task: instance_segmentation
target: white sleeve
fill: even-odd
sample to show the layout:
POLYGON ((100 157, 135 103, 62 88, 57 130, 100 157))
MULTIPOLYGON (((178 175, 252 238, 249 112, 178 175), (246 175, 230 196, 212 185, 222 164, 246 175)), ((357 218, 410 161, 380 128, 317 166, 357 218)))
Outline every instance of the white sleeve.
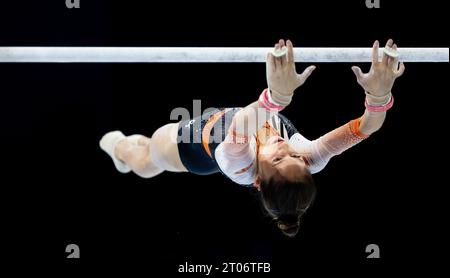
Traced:
POLYGON ((308 162, 311 173, 316 173, 320 171, 325 167, 332 157, 340 154, 359 143, 370 135, 362 134, 359 130, 360 118, 351 121, 327 133, 316 140, 310 141, 297 133, 292 136, 290 140, 291 146, 303 155, 308 162))
POLYGON ((252 143, 234 144, 236 143, 227 143, 226 139, 215 149, 215 158, 222 172, 234 182, 238 184, 245 185, 250 185, 254 183, 254 175, 256 167, 255 162, 255 152, 252 143))
POLYGON ((323 158, 317 148, 317 144, 314 143, 318 140, 311 141, 307 139, 299 133, 295 133, 289 140, 290 145, 301 155, 303 156, 308 164, 311 174, 314 174, 320 171, 325 167, 329 160, 329 158, 323 158))

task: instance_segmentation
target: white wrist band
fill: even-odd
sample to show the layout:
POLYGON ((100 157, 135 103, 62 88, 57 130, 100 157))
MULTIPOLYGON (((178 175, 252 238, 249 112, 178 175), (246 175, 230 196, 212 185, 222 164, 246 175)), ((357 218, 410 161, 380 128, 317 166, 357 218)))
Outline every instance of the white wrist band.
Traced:
POLYGON ((274 90, 269 88, 269 94, 268 92, 269 101, 281 106, 288 106, 290 103, 292 99, 293 94, 289 96, 285 96, 274 90))
MULTIPOLYGON (((388 93, 382 96, 376 96, 371 94, 366 91, 365 92, 365 93, 369 100, 372 99, 379 101, 382 101, 380 102, 374 103, 377 105, 386 105, 390 100, 391 92, 388 93)), ((369 102, 370 104, 370 101, 369 102)))

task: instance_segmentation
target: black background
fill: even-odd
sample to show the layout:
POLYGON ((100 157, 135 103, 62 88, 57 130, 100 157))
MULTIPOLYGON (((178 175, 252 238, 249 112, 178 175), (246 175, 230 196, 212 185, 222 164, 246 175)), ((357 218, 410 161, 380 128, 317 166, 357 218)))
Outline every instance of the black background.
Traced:
MULTIPOLYGON (((170 113, 174 107, 192 108, 192 99, 201 99, 203 108, 243 106, 255 100, 266 85, 264 64, 0 64, 3 179, 1 187, 3 230, 1 253, 9 259, 2 261, 18 270, 62 270, 64 274, 96 272, 138 271, 150 275, 159 271, 177 275, 177 265, 185 263, 264 262, 272 263, 272 274, 287 273, 300 274, 325 270, 338 270, 337 266, 375 270, 396 269, 402 272, 419 268, 434 270, 428 263, 440 264, 445 241, 443 227, 447 219, 444 213, 445 163, 436 161, 446 153, 444 131, 447 124, 445 97, 448 91, 448 64, 408 64, 404 75, 394 85, 395 104, 382 129, 366 141, 332 160, 325 170, 315 176, 318 187, 318 199, 305 217, 299 235, 293 239, 284 238, 264 215, 254 193, 227 180, 219 174, 206 177, 183 173, 164 173, 150 180, 118 173, 108 157, 98 148, 98 141, 105 132, 118 129, 127 134, 142 134, 150 136, 155 129, 169 122, 170 113), (79 244, 82 258, 77 261, 66 259, 65 246, 70 243, 79 244), (382 259, 366 260, 365 247, 371 243, 379 244, 382 259)), ((368 47, 378 38, 383 45, 390 36, 402 47, 449 47, 444 34, 445 8, 438 1, 381 1, 381 9, 367 9, 363 1, 280 1, 271 3, 213 2, 93 1, 81 0, 81 10, 68 10, 63 0, 49 1, 19 1, 0 5, 0 46, 271 46, 280 38, 291 39, 295 46, 341 46, 368 47)), ((312 139, 362 114, 364 95, 348 64, 317 64, 317 68, 307 83, 298 90, 294 101, 285 113, 306 137, 312 139)), ((298 62, 297 69, 302 71, 307 65, 298 62)), ((361 64, 362 70, 368 70, 369 64, 361 64)))

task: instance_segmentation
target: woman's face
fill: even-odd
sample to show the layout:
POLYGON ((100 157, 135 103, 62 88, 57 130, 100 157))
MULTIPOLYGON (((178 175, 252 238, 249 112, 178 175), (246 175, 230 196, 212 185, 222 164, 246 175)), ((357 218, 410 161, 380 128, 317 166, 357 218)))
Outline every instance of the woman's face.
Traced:
POLYGON ((281 136, 270 136, 264 143, 259 146, 258 161, 258 176, 255 182, 257 186, 261 179, 266 180, 273 178, 278 179, 298 180, 303 176, 308 169, 307 164, 303 157, 291 147, 289 145, 281 136))

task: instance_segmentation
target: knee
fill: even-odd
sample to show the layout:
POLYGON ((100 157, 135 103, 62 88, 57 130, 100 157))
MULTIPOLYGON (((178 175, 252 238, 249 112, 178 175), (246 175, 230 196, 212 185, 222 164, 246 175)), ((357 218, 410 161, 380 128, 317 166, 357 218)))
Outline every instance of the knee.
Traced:
POLYGON ((133 169, 133 172, 138 176, 142 178, 145 178, 146 179, 154 177, 156 175, 153 173, 142 170, 133 169))
POLYGON ((114 150, 114 154, 116 158, 125 162, 129 159, 130 155, 130 145, 129 143, 125 138, 117 143, 114 150))
POLYGON ((137 142, 139 146, 148 147, 149 147, 151 141, 150 138, 144 137, 146 136, 141 136, 138 140, 137 142))
POLYGON ((134 169, 133 170, 134 173, 139 176, 139 177, 148 179, 153 177, 163 172, 165 170, 160 169, 155 166, 153 167, 149 167, 145 169, 140 170, 134 169))
POLYGON ((148 153, 144 150, 142 151, 143 155, 136 158, 133 162, 133 167, 131 167, 137 171, 145 171, 145 169, 149 166, 150 162, 150 157, 148 153))
POLYGON ((150 141, 146 138, 149 141, 140 140, 141 142, 136 141, 126 138, 125 140, 121 140, 116 146, 115 152, 116 158, 117 158, 124 162, 128 165, 134 170, 141 171, 145 169, 148 165, 150 161, 149 152, 149 147, 150 141))

